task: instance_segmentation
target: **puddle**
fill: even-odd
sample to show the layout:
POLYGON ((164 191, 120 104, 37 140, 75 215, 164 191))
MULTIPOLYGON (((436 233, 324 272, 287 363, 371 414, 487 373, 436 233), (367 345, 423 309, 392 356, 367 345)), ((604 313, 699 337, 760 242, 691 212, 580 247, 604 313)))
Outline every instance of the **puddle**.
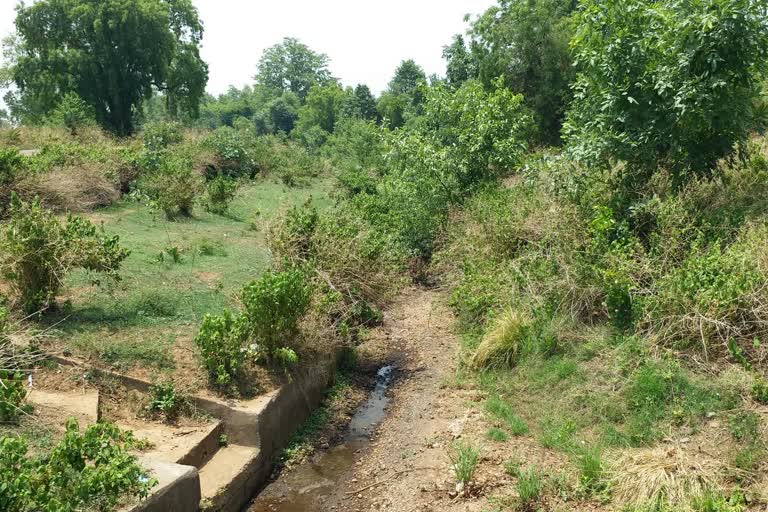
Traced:
POLYGON ((309 462, 280 477, 265 488, 261 494, 247 507, 247 512, 316 512, 337 487, 340 480, 356 460, 356 453, 368 443, 372 432, 384 418, 389 400, 387 390, 395 374, 395 367, 390 365, 379 369, 376 376, 376 383, 365 403, 358 408, 351 420, 342 443, 327 450, 309 462))

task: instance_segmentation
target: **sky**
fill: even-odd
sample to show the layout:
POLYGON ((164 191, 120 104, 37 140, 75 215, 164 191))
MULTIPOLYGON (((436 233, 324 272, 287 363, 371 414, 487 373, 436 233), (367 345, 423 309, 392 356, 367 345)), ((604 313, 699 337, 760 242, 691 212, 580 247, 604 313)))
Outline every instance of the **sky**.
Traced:
MULTIPOLYGON (((405 59, 412 58, 430 74, 445 74, 445 64, 442 58, 442 46, 449 44, 453 34, 466 32, 466 24, 463 20, 465 14, 477 15, 493 4, 495 0, 193 0, 205 25, 202 55, 211 68, 207 92, 214 94, 224 93, 230 84, 239 87, 251 83, 262 51, 287 36, 296 37, 316 51, 326 53, 330 58, 330 71, 345 85, 367 84, 375 94, 384 90, 398 64, 405 59)), ((0 35, 5 36, 13 30, 14 10, 17 0, 0 0, 0 35)))

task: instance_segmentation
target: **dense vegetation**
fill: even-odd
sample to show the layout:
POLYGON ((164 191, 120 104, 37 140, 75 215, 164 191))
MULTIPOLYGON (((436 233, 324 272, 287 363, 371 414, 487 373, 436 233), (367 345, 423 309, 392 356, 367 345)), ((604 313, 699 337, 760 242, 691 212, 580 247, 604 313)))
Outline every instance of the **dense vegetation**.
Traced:
MULTIPOLYGON (((405 281, 446 287, 464 341, 456 386, 475 385, 483 392, 490 441, 525 435, 559 456, 568 471, 560 480, 510 460, 508 472, 517 483, 518 495, 498 506, 522 511, 557 505, 567 508, 610 506, 633 511, 739 511, 762 502, 761 475, 767 460, 765 433, 768 252, 768 149, 763 135, 768 34, 765 6, 752 0, 682 0, 664 3, 620 0, 505 0, 469 22, 467 36, 457 36, 444 48, 448 75, 429 79, 415 61, 404 60, 378 99, 365 84, 345 88, 331 74, 328 57, 289 37, 264 52, 251 86, 201 98, 207 72, 196 51, 202 33, 195 9, 186 1, 103 2, 48 0, 18 10, 17 30, 2 77, 15 81, 20 92, 9 100, 11 120, 23 126, 1 130, 0 167, 3 267, 11 308, 51 315, 66 272, 79 268, 117 278, 131 247, 73 215, 63 224, 51 211, 83 212, 125 199, 158 211, 164 226, 203 222, 203 212, 226 220, 240 191, 271 175, 287 186, 305 185, 321 175, 331 175, 337 204, 324 210, 311 200, 281 212, 264 231, 272 266, 260 275, 245 274, 232 294, 236 308, 217 302, 198 321, 195 347, 213 390, 229 395, 246 394, 254 367, 284 372, 342 344, 352 348, 365 328, 381 322, 384 308, 405 281), (117 25, 129 35, 135 24, 150 24, 155 40, 137 81, 126 81, 123 106, 104 105, 105 90, 75 53, 79 44, 136 52, 87 29, 73 33, 37 27, 52 11, 62 23, 98 26, 93 17, 121 16, 123 7, 134 13, 117 25), (95 125, 123 136, 140 127, 138 136, 116 140, 104 135, 95 125), (43 52, 41 47, 63 44, 72 52, 43 52), (695 454, 685 447, 691 440, 707 448, 695 454), (21 157, 23 147, 40 148, 39 154, 21 157)), ((467 486, 479 456, 472 446, 458 443, 450 453, 467 486)), ((182 265, 185 252, 170 243, 156 258, 161 265, 182 265)), ((8 400, 19 404, 19 377, 12 371, 6 374, 8 400)), ((149 296, 140 309, 162 316, 171 306, 149 296)), ((208 243, 198 254, 212 256, 221 249, 208 243)), ((24 445, 7 444, 18 459, 24 445)))

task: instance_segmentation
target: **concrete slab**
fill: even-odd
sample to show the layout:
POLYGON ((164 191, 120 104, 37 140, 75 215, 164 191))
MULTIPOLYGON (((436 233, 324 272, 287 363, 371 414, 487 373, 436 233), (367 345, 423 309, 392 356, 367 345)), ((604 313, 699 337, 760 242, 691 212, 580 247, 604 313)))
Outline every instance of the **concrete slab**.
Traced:
POLYGON ((193 467, 142 458, 139 463, 151 472, 153 476, 159 483, 153 490, 152 494, 145 500, 127 509, 131 512, 193 512, 198 511, 201 497, 200 492, 200 482, 197 469, 193 467))

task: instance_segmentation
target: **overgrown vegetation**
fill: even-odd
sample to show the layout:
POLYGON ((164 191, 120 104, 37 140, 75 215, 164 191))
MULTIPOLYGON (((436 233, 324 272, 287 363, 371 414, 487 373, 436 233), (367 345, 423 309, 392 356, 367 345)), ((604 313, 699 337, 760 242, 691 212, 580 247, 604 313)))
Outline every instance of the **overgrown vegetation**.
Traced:
MULTIPOLYGON (((53 306, 71 279, 81 284, 88 278, 74 268, 114 277, 127 266, 143 285, 122 301, 110 296, 74 312, 74 321, 109 324, 125 331, 178 317, 198 330, 194 341, 211 385, 222 392, 242 391, 250 370, 260 363, 284 375, 319 351, 355 343, 361 331, 382 321, 384 309, 402 283, 437 284, 447 288, 463 339, 460 372, 477 380, 490 440, 499 443, 522 435, 553 453, 575 477, 569 493, 591 503, 642 510, 742 510, 767 462, 762 418, 768 398, 766 370, 768 252, 768 152, 764 136, 768 32, 763 4, 747 0, 677 0, 665 3, 621 0, 498 2, 445 48, 448 76, 428 79, 416 62, 404 59, 379 99, 364 85, 344 88, 331 74, 326 57, 291 37, 268 49, 260 60, 254 85, 201 99, 208 71, 197 55, 202 29, 195 10, 184 3, 143 2, 130 23, 118 24, 126 35, 145 20, 159 20, 147 39, 117 49, 135 56, 147 41, 168 43, 147 53, 176 66, 144 67, 126 83, 120 105, 104 107, 105 88, 88 86, 92 68, 74 57, 83 45, 96 45, 91 29, 64 34, 42 23, 50 16, 71 23, 87 21, 108 7, 89 5, 75 21, 70 7, 50 11, 54 2, 44 0, 18 10, 19 41, 10 47, 6 71, 20 89, 8 99, 13 119, 26 125, 0 131, 0 212, 3 216, 2 269, 15 301, 29 314, 53 306), (109 226, 137 247, 142 258, 132 261, 117 239, 77 216, 62 223, 52 211, 82 211, 114 203, 124 193, 138 209, 148 205, 176 222, 166 223, 143 210, 109 226), (304 201, 318 175, 333 174, 337 203, 320 209, 316 200, 279 209, 264 197, 253 201, 253 180, 276 179, 304 201), (160 294, 153 288, 161 272, 178 291, 192 288, 179 275, 193 271, 208 284, 205 292, 160 294), (142 127, 141 137, 114 141, 95 128, 93 121, 121 135, 142 127), (272 261, 248 243, 264 236, 272 261), (50 61, 50 45, 63 46, 61 67, 50 61), (238 261, 207 268, 213 257, 238 261), (31 147, 41 152, 22 157, 17 149, 31 147)), ((532 466, 510 472, 517 490, 511 506, 530 511, 556 499, 555 476, 532 466)), ((105 359, 169 363, 168 344, 155 341, 106 344, 92 337, 81 341, 105 359)), ((463 497, 479 460, 477 447, 459 443, 450 454, 463 497)), ((173 417, 178 405, 175 389, 160 385, 147 411, 173 417)), ((15 372, 3 374, 4 403, 19 403, 23 389, 15 372)), ((274 198, 283 187, 260 181, 274 198)), ((102 13, 116 16, 134 1, 102 13)), ((128 64, 114 59, 115 77, 128 64)), ((0 409, 9 421, 15 409, 0 409)))
POLYGON ((20 438, 10 436, 0 439, 0 480, 3 484, 3 492, 0 496, 0 507, 4 510, 59 510, 67 512, 90 508, 102 510, 112 510, 126 498, 135 497, 145 497, 156 482, 140 468, 134 455, 129 452, 133 442, 132 436, 107 423, 99 423, 89 426, 81 433, 76 421, 70 419, 63 438, 50 452, 42 455, 29 455, 26 442, 20 438))

